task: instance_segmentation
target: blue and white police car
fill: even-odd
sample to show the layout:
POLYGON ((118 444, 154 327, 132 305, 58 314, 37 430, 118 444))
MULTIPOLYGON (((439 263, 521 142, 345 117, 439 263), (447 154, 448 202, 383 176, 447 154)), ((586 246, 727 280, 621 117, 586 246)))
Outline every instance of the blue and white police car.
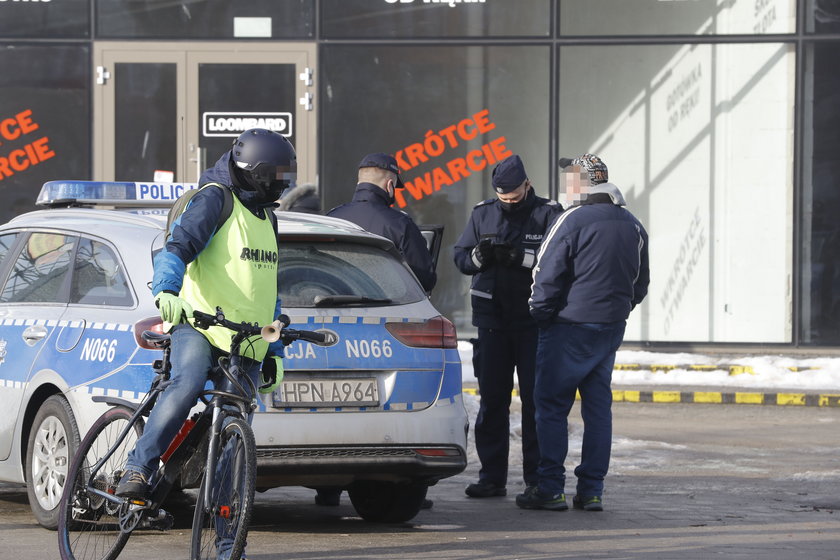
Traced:
MULTIPOLYGON (((338 342, 328 348, 298 341, 285 349, 285 376, 281 389, 263 399, 253 422, 258 448, 258 488, 296 486, 345 488, 360 517, 375 521, 405 521, 417 514, 428 486, 465 469, 467 416, 462 399, 460 362, 454 325, 438 313, 391 242, 345 221, 316 215, 278 212, 281 296, 284 310, 297 328, 332 331, 338 342)), ((45 184, 36 203, 44 208, 17 217, 0 227, 0 469, 0 480, 25 483, 34 515, 44 527, 56 527, 57 507, 70 461, 80 439, 106 405, 92 399, 99 394, 136 403, 150 387, 151 364, 160 353, 144 345, 139 333, 161 326, 148 286, 152 276, 152 256, 162 248, 168 207, 181 192, 196 185, 54 181, 45 184)))

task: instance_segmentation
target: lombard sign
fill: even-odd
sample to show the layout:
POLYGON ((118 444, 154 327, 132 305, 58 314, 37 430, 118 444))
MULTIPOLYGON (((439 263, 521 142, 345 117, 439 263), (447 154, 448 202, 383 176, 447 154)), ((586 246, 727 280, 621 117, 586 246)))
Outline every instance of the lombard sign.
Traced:
POLYGON ((391 4, 410 4, 414 3, 433 4, 445 4, 451 7, 455 7, 456 4, 468 4, 485 3, 487 0, 385 0, 386 3, 391 4))
POLYGON ((271 130, 287 137, 293 135, 292 114, 287 112, 258 113, 250 112, 207 112, 202 115, 203 127, 202 135, 206 137, 237 137, 246 130, 253 128, 262 128, 271 130))

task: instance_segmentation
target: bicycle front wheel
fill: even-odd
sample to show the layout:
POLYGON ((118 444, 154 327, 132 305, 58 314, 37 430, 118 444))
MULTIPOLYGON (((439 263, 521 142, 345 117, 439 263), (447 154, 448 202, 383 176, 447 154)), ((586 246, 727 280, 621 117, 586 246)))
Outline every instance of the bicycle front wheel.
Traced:
POLYGON ((144 422, 140 417, 111 456, 99 470, 89 486, 91 470, 115 444, 120 434, 128 425, 133 413, 129 408, 117 406, 108 410, 98 418, 81 442, 68 472, 67 479, 59 507, 58 536, 61 560, 111 560, 116 559, 131 534, 120 530, 120 505, 90 491, 90 487, 112 494, 123 472, 127 457, 143 430, 144 422))
POLYGON ((241 418, 229 418, 223 428, 219 444, 219 457, 213 469, 212 484, 209 503, 205 501, 208 472, 204 473, 194 513, 191 549, 191 560, 240 559, 244 551, 253 504, 256 478, 256 448, 254 436, 250 426, 241 418))

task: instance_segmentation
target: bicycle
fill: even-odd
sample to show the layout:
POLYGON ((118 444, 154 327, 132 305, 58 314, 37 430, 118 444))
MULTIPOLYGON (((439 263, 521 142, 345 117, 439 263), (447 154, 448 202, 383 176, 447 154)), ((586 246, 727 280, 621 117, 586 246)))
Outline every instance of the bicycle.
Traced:
MULTIPOLYGON (((143 431, 144 421, 160 395, 170 383, 170 335, 145 331, 142 335, 147 342, 163 351, 163 357, 153 363, 154 376, 149 391, 139 404, 113 397, 99 396, 93 400, 114 405, 96 420, 81 442, 70 467, 61 501, 58 525, 59 550, 62 560, 113 560, 119 555, 134 530, 146 528, 164 530, 171 528, 175 519, 160 506, 177 482, 183 487, 193 487, 200 481, 193 520, 190 558, 194 560, 216 558, 219 538, 231 540, 230 559, 239 559, 244 550, 256 483, 256 443, 248 418, 256 407, 257 387, 241 367, 240 349, 251 337, 262 336, 268 343, 280 339, 287 345, 298 339, 320 344, 329 344, 329 333, 282 328, 277 323, 264 327, 246 323, 235 323, 226 319, 218 306, 215 315, 195 311, 195 327, 205 329, 217 324, 233 331, 229 356, 221 356, 211 372, 212 389, 205 390, 199 397, 207 407, 188 418, 161 458, 163 464, 150 481, 150 493, 146 499, 116 497, 115 490, 122 475, 127 455, 143 431)), ((284 327, 290 323, 283 315, 281 321, 284 327)))

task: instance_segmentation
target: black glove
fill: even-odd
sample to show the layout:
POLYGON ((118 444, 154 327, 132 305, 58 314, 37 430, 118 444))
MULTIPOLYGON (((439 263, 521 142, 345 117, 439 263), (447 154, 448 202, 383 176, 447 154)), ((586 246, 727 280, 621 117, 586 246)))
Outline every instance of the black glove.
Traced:
POLYGON ((474 260, 478 262, 481 268, 483 268, 491 264, 494 260, 494 251, 492 241, 490 238, 484 238, 472 249, 472 256, 474 260))
POLYGON ((496 244, 494 247, 495 260, 502 266, 514 267, 522 264, 524 256, 524 249, 513 247, 507 244, 496 244))

